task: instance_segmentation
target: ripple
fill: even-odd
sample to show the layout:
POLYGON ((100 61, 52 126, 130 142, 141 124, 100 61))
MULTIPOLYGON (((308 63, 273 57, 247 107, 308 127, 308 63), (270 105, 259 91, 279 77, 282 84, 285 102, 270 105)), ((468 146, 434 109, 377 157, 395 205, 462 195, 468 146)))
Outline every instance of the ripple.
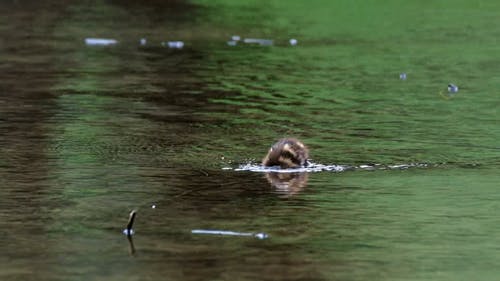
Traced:
POLYGON ((311 163, 306 167, 283 169, 279 167, 266 167, 259 164, 251 163, 247 163, 238 166, 237 168, 227 167, 222 168, 225 170, 244 171, 257 172, 261 172, 268 173, 266 172, 287 173, 310 172, 320 172, 325 171, 336 172, 340 172, 356 170, 364 170, 368 171, 379 170, 402 170, 416 167, 423 168, 431 166, 437 166, 437 164, 420 163, 398 164, 393 165, 371 164, 367 164, 355 166, 345 165, 327 164, 329 165, 315 163, 311 163))

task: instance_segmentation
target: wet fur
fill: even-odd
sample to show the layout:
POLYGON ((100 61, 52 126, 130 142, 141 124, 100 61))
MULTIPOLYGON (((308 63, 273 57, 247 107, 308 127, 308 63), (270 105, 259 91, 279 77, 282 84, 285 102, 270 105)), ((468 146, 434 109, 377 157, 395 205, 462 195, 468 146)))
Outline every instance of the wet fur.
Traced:
POLYGON ((282 168, 295 168, 303 166, 307 166, 309 156, 309 152, 307 147, 300 141, 294 138, 284 138, 275 143, 269 150, 265 158, 263 159, 262 164, 265 166, 279 166, 282 168))

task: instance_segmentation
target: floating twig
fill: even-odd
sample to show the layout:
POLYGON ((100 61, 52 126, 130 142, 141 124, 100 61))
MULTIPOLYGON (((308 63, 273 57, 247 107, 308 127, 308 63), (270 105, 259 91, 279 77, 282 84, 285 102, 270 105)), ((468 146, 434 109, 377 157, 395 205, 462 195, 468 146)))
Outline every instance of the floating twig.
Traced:
POLYGON ((135 248, 133 241, 133 239, 131 235, 127 235, 127 239, 129 243, 129 254, 132 256, 134 256, 136 251, 135 248))
POLYGON ((195 229, 190 232, 193 234, 208 234, 213 235, 234 236, 239 236, 254 237, 260 239, 265 239, 269 237, 269 235, 265 233, 259 233, 239 232, 232 231, 218 230, 211 230, 195 229))
POLYGON ((91 46, 105 46, 114 45, 118 43, 118 41, 114 39, 100 38, 85 38, 85 44, 91 46))
POLYGON ((132 210, 129 216, 129 218, 128 222, 126 226, 126 229, 123 230, 123 233, 128 236, 130 236, 134 234, 133 228, 132 230, 133 225, 136 215, 137 211, 136 210, 132 210))

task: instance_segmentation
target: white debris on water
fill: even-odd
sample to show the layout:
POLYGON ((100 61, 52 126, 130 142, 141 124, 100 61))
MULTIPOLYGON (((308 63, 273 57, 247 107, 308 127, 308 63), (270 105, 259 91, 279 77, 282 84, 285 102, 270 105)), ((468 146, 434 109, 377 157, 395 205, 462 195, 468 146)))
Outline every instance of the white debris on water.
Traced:
POLYGON ((250 44, 258 44, 262 46, 269 46, 273 45, 273 40, 268 39, 250 38, 246 38, 242 41, 245 43, 250 44))
POLYGON ((93 46, 104 46, 113 45, 118 43, 118 41, 114 39, 98 38, 85 38, 84 42, 85 42, 86 45, 93 46))
POLYGON ((182 49, 184 46, 184 42, 182 41, 168 41, 166 42, 162 42, 162 46, 166 46, 172 49, 182 49))
POLYGON ((222 230, 211 230, 199 229, 190 230, 192 234, 205 234, 212 235, 231 236, 235 236, 254 237, 260 239, 265 239, 269 237, 269 235, 265 233, 261 232, 262 233, 243 232, 239 232, 222 230))

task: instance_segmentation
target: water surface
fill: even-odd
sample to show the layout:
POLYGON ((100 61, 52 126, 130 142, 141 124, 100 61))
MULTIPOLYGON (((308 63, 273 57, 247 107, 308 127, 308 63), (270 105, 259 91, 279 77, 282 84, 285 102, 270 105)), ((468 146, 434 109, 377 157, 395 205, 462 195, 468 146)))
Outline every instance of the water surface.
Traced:
POLYGON ((500 5, 489 1, 410 1, 403 5, 398 1, 287 1, 148 1, 138 4, 131 1, 4 1, 0 10, 0 223, 1 235, 0 280, 497 280, 500 273, 498 195, 500 149, 498 77, 500 57, 498 16, 500 5), (310 146, 312 161, 322 169, 268 175, 257 166, 270 145, 282 136, 296 136, 310 146), (192 234, 192 229, 212 229, 248 233, 265 232, 270 237, 261 240, 250 237, 192 234), (138 210, 133 239, 134 251, 122 232, 131 209, 138 210), (238 42, 235 47, 226 44, 233 37, 273 40, 270 46, 238 42), (84 38, 105 38, 119 41, 112 46, 86 46, 84 38), (170 49, 161 42, 184 41, 182 49, 170 49), (449 82, 460 86, 457 94, 447 93, 449 82), (291 38, 298 39, 296 47, 289 44, 291 38))

